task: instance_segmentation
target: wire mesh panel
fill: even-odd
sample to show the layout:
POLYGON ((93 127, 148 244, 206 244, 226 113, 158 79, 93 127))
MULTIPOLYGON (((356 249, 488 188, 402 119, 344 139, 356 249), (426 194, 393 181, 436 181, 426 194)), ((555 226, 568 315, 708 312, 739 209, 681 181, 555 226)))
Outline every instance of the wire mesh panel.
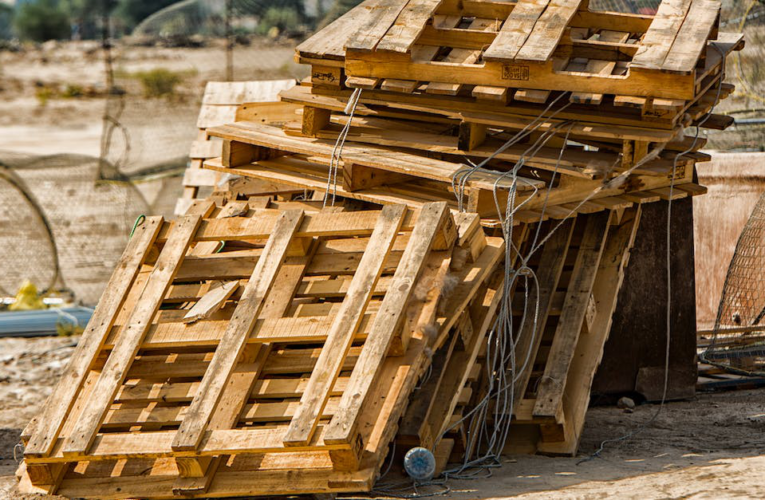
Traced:
POLYGON ((70 289, 76 299, 86 304, 95 304, 124 248, 133 223, 139 215, 148 212, 148 207, 141 193, 130 182, 99 180, 99 173, 104 170, 111 179, 117 178, 99 159, 80 155, 55 155, 14 161, 0 187, 0 227, 13 229, 0 231, 0 247, 4 256, 0 281, 0 287, 5 294, 11 294, 18 286, 19 280, 30 279, 39 287, 48 288, 54 285, 70 289), (11 178, 17 180, 16 185, 10 183, 11 178))
POLYGON ((762 194, 738 240, 735 251, 728 270, 718 311, 713 336, 709 346, 701 356, 704 361, 729 369, 748 373, 765 372, 765 302, 765 281, 762 276, 765 265, 765 194, 762 194))
POLYGON ((0 293, 11 297, 25 280, 30 280, 39 290, 54 287, 58 275, 57 256, 49 225, 31 197, 26 192, 22 181, 7 167, 0 167, 0 253, 3 257, 0 275, 0 293))
POLYGON ((112 52, 111 69, 113 76, 113 89, 108 100, 106 125, 101 156, 125 175, 133 176, 152 171, 173 169, 186 166, 189 148, 198 133, 196 122, 206 82, 212 81, 240 81, 271 80, 304 76, 293 60, 295 29, 306 29, 302 22, 306 19, 302 2, 263 0, 185 0, 171 5, 151 15, 140 23, 112 52))

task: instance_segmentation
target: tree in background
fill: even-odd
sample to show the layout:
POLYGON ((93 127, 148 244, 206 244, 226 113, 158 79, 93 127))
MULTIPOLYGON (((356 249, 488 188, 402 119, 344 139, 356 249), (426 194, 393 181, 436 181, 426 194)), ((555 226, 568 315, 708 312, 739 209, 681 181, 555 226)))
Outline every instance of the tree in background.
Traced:
POLYGON ((0 40, 7 40, 12 37, 13 9, 10 5, 0 2, 0 40))
POLYGON ((360 4, 362 0, 335 0, 332 6, 319 24, 318 28, 320 29, 326 26, 347 12, 352 8, 360 4))
POLYGON ((38 1, 23 4, 19 9, 14 20, 14 25, 20 39, 41 42, 49 40, 69 39, 71 32, 71 25, 69 16, 55 0, 36 0, 38 1))
POLYGON ((177 0, 118 0, 116 9, 114 11, 115 16, 120 18, 123 22, 126 28, 130 30, 139 24, 143 20, 152 14, 164 8, 177 2, 177 0))

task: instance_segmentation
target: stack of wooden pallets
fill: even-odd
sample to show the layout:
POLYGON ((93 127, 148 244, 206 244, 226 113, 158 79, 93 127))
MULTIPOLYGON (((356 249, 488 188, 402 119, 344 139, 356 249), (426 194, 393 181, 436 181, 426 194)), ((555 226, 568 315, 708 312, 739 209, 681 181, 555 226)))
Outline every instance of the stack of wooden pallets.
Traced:
POLYGON ((707 191, 695 182, 695 163, 709 160, 703 140, 686 133, 690 125, 722 130, 732 119, 714 113, 714 105, 734 90, 725 80, 725 56, 743 47, 742 37, 718 32, 720 4, 714 0, 663 0, 655 16, 592 11, 587 0, 367 0, 298 47, 297 60, 311 66, 311 77, 280 94, 282 104, 240 104, 234 122, 205 128, 204 139, 221 140, 220 157, 204 154, 204 170, 235 176, 205 200, 190 200, 186 215, 173 223, 150 217, 133 236, 64 379, 41 414, 24 432, 25 460, 20 471, 22 490, 95 498, 258 495, 370 491, 394 441, 399 453, 417 445, 434 450, 439 467, 481 449, 475 437, 501 413, 491 406, 482 421, 463 418, 485 400, 497 371, 491 346, 499 334, 494 328, 500 309, 509 315, 515 351, 513 405, 504 409, 510 428, 506 451, 575 455, 596 370, 600 361, 644 203, 694 196, 707 191))

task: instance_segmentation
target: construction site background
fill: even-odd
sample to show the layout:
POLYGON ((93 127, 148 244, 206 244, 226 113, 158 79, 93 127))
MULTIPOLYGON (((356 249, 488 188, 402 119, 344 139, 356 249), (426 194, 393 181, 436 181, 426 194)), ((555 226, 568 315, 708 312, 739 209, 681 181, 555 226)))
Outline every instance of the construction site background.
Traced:
MULTIPOLYGON (((171 215, 182 188, 181 177, 187 164, 189 147, 197 134, 196 120, 207 81, 248 81, 306 77, 307 69, 293 62, 294 47, 314 31, 359 2, 354 0, 274 2, 255 0, 188 0, 169 5, 129 27, 117 2, 96 1, 72 22, 71 41, 19 42, 5 8, 0 13, 0 166, 0 249, 5 257, 0 270, 0 295, 11 298, 26 278, 43 290, 64 290, 77 302, 94 305, 125 244, 135 219, 142 214, 171 215), (97 234, 98 245, 91 244, 97 234)), ((732 59, 737 66, 729 73, 737 90, 717 111, 735 116, 738 126, 709 135, 708 149, 730 152, 762 152, 761 134, 765 117, 764 86, 765 6, 758 1, 737 2, 724 0, 721 27, 734 31, 742 27, 747 39, 746 49, 732 59)), ((708 215, 697 221, 697 247, 705 250, 699 256, 698 283, 708 291, 699 295, 699 325, 713 323, 726 266, 733 252, 735 239, 756 201, 756 196, 737 196, 736 217, 726 222, 724 232, 708 229, 720 226, 707 216, 713 213, 711 196, 696 203, 696 212, 708 215)), ((591 0, 592 9, 650 14, 655 12, 660 0, 591 0)), ((711 172, 728 157, 721 155, 712 163, 700 167, 701 181, 715 176, 711 172)), ((750 182, 748 192, 758 191, 750 182)), ((736 177, 735 169, 726 175, 736 177)))

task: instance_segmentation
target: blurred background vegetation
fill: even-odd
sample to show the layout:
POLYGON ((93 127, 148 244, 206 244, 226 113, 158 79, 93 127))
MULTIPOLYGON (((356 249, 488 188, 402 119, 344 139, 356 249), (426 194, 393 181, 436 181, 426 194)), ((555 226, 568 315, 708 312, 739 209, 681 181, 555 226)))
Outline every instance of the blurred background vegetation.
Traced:
POLYGON ((98 39, 101 35, 104 20, 108 19, 111 36, 119 37, 129 34, 145 20, 164 9, 173 6, 177 9, 196 10, 198 15, 204 15, 206 10, 214 14, 228 10, 241 13, 249 13, 254 22, 249 23, 252 29, 248 30, 240 22, 237 29, 240 33, 267 34, 275 28, 281 33, 288 32, 296 33, 325 25, 359 3, 361 0, 233 0, 191 1, 179 2, 175 0, 0 0, 0 39, 39 42, 50 40, 85 39, 98 39))

